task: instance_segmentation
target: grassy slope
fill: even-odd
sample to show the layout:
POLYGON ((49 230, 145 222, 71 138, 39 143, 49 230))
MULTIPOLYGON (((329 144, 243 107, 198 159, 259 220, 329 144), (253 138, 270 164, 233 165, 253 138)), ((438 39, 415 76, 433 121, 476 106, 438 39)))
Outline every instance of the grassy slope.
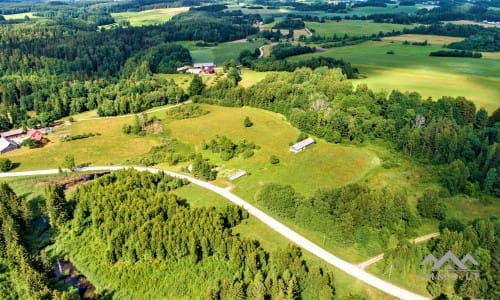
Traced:
POLYGON ((430 52, 442 49, 440 45, 432 45, 428 47, 403 45, 399 42, 392 42, 388 40, 382 41, 371 41, 358 45, 331 49, 326 52, 297 56, 290 59, 294 61, 313 56, 327 56, 346 60, 357 66, 362 74, 368 78, 352 81, 356 83, 365 83, 373 89, 390 91, 394 89, 417 91, 424 97, 430 96, 434 98, 447 95, 452 96, 464 96, 474 101, 478 107, 485 107, 491 112, 498 108, 498 99, 500 95, 500 78, 498 74, 500 59, 486 59, 432 57, 428 56, 430 52), (394 55, 386 54, 390 50, 395 51, 394 55))
POLYGON ((349 20, 351 21, 331 22, 320 23, 314 22, 306 22, 306 27, 314 29, 314 35, 325 36, 332 36, 335 34, 340 37, 344 36, 344 34, 351 36, 358 36, 365 35, 378 34, 380 31, 385 32, 389 32, 393 30, 401 30, 404 28, 410 28, 415 26, 409 25, 404 25, 385 23, 375 23, 367 21, 349 20))
POLYGON ((262 41, 257 41, 249 42, 243 41, 234 42, 222 43, 214 47, 210 47, 202 48, 197 47, 193 48, 190 52, 194 63, 203 62, 213 62, 220 65, 225 61, 231 59, 238 60, 240 52, 244 50, 249 50, 253 52, 256 48, 258 48, 265 43, 262 41))
POLYGON ((180 7, 178 8, 166 8, 149 10, 136 12, 132 12, 112 13, 111 15, 117 23, 123 20, 129 21, 132 26, 143 26, 160 24, 170 20, 173 16, 188 10, 188 7, 180 7))
POLYGON ((77 164, 88 163, 99 165, 118 164, 122 163, 127 159, 148 151, 152 146, 156 144, 156 139, 151 137, 137 137, 124 135, 121 130, 124 123, 131 123, 132 117, 126 117, 124 118, 110 118, 97 120, 76 122, 71 125, 60 127, 46 137, 51 141, 42 148, 32 149, 25 147, 2 155, 21 165, 14 171, 54 168, 61 166, 65 156, 69 154, 74 155, 77 164), (91 133, 99 133, 102 135, 68 142, 60 142, 60 136, 64 134, 76 135, 75 134, 91 133))
MULTIPOLYGON (((290 142, 294 141, 300 132, 287 123, 284 118, 275 113, 247 107, 241 108, 229 108, 213 106, 207 106, 211 112, 204 116, 194 119, 174 121, 168 124, 171 133, 183 141, 196 145, 199 151, 202 140, 208 141, 217 135, 225 135, 235 141, 245 138, 262 147, 249 159, 236 158, 226 162, 219 161, 224 169, 231 170, 244 169, 252 174, 238 181, 237 192, 241 194, 246 198, 253 198, 255 192, 261 185, 271 182, 283 182, 283 178, 286 178, 285 182, 293 185, 300 193, 309 194, 319 187, 339 186, 358 179, 368 170, 376 165, 378 161, 377 157, 369 151, 359 148, 329 144, 320 141, 306 151, 296 154, 291 153, 288 149, 290 142), (277 165, 270 165, 269 158, 272 154, 277 155, 282 162, 277 165), (249 128, 243 127, 243 119, 248 115, 255 125, 249 128), (215 124, 224 124, 219 127, 215 124), (352 168, 353 164, 357 168, 352 168)), ((215 155, 205 150, 204 154, 215 159, 215 155)))

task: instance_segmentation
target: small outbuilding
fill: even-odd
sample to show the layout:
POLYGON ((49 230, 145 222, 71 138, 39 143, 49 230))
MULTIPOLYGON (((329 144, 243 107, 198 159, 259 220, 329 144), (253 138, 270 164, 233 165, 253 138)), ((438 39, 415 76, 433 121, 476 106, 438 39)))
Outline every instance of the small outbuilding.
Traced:
POLYGON ((246 171, 242 170, 240 171, 239 171, 231 176, 229 178, 230 181, 233 181, 237 179, 246 175, 247 174, 246 171))
POLYGON ((0 140, 0 153, 5 153, 14 150, 18 148, 18 145, 14 142, 10 140, 3 137, 1 137, 0 140))
POLYGON ((290 151, 294 153, 297 153, 303 150, 311 145, 315 143, 315 140, 309 137, 309 138, 303 140, 293 145, 289 148, 290 151))

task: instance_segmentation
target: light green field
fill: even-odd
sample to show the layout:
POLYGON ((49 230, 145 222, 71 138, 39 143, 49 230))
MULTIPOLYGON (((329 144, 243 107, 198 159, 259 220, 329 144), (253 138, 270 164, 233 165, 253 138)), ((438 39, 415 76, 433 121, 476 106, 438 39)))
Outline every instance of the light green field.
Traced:
POLYGON ((184 12, 188 11, 189 7, 180 7, 178 8, 165 8, 148 10, 136 12, 132 12, 112 13, 111 15, 117 23, 124 20, 129 21, 132 26, 143 26, 160 24, 170 20, 173 16, 178 14, 184 12))
POLYGON ((21 165, 13 171, 34 170, 38 169, 57 168, 62 165, 65 156, 69 154, 74 155, 77 164, 90 163, 96 165, 122 164, 125 160, 147 152, 151 147, 157 143, 154 137, 137 137, 124 135, 121 130, 122 126, 126 123, 131 123, 132 117, 126 117, 122 118, 110 118, 88 121, 80 121, 68 126, 63 126, 46 136, 51 141, 42 148, 34 149, 30 149, 26 147, 1 155, 10 159, 14 162, 21 165), (100 136, 96 136, 83 139, 66 142, 60 142, 60 136, 64 134, 76 135, 74 134, 91 133, 100 133, 100 136))
POLYGON ((361 74, 367 78, 352 81, 356 84, 365 83, 374 90, 384 90, 389 92, 396 88, 402 91, 417 91, 424 97, 432 97, 436 99, 442 96, 463 96, 474 101, 478 107, 485 107, 490 113, 499 107, 500 87, 500 59, 488 58, 476 59, 468 58, 430 57, 428 53, 442 49, 440 45, 422 46, 401 45, 403 43, 385 40, 381 41, 370 41, 357 45, 330 49, 326 52, 302 55, 290 58, 291 62, 314 56, 326 56, 347 61, 359 68, 361 74), (394 56, 386 53, 390 50, 395 52, 394 56))
POLYGON ((32 13, 19 13, 17 14, 13 14, 3 15, 6 20, 12 20, 23 19, 27 16, 31 19, 41 18, 37 16, 32 15, 34 14, 32 13))
POLYGON ((205 106, 211 113, 194 119, 179 120, 170 122, 168 127, 172 135, 187 143, 192 144, 200 151, 202 140, 208 141, 217 135, 224 135, 235 141, 246 139, 261 147, 250 159, 235 158, 226 162, 221 161, 208 151, 202 152, 207 156, 220 163, 225 170, 245 170, 251 174, 238 180, 237 179, 235 192, 247 199, 252 199, 259 188, 265 183, 276 182, 293 185, 296 190, 308 196, 318 188, 340 186, 363 177, 370 169, 378 165, 378 157, 369 151, 359 148, 330 144, 320 140, 305 151, 295 154, 289 151, 290 142, 295 141, 300 131, 288 124, 282 116, 268 111, 248 107, 240 108, 232 108, 212 106, 205 106), (271 165, 268 158, 273 154, 278 156, 281 161, 279 165, 271 165), (248 115, 254 124, 250 129, 243 126, 243 120, 248 115))
POLYGON ((411 28, 415 26, 411 25, 405 25, 385 23, 376 23, 368 21, 350 20, 349 21, 331 22, 320 23, 314 22, 306 22, 306 27, 314 30, 314 35, 323 36, 332 36, 335 34, 340 37, 344 36, 344 34, 351 36, 364 36, 373 34, 377 34, 382 31, 383 32, 390 32, 393 30, 399 31, 405 28, 411 28))
POLYGON ((233 59, 238 60, 240 53, 244 50, 249 50, 253 52, 256 48, 258 48, 264 44, 264 42, 259 40, 257 41, 248 42, 245 40, 232 42, 222 43, 214 47, 200 48, 194 49, 190 51, 194 63, 203 62, 213 62, 219 65, 228 60, 233 59))
POLYGON ((257 83, 265 78, 268 74, 267 72, 258 72, 250 69, 244 68, 242 69, 241 70, 241 76, 242 80, 238 84, 244 87, 247 88, 257 83))

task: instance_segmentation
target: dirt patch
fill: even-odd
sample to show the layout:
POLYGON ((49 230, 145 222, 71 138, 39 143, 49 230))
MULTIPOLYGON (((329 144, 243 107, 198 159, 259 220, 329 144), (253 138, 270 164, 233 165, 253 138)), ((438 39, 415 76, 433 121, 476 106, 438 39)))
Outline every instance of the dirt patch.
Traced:
POLYGON ((56 184, 61 185, 66 192, 67 192, 85 183, 94 179, 110 173, 109 171, 100 172, 88 174, 71 174, 65 177, 58 177, 45 179, 40 181, 40 183, 52 184, 56 184))
POLYGON ((90 281, 75 268, 70 261, 63 261, 57 263, 52 272, 52 275, 60 280, 66 284, 70 285, 74 287, 79 290, 80 299, 87 300, 93 300, 98 298, 95 288, 90 281))

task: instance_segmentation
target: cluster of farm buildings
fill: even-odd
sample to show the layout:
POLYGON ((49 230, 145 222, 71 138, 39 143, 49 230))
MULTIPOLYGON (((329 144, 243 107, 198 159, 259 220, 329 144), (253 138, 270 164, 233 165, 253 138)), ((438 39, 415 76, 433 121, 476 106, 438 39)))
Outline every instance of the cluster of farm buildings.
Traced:
POLYGON ((38 129, 31 129, 27 130, 20 129, 16 129, 0 133, 0 153, 5 153, 16 149, 26 140, 30 139, 41 144, 45 143, 46 141, 45 135, 53 129, 49 127, 38 129))
POLYGON ((216 65, 212 62, 207 62, 205 63, 196 63, 192 66, 186 66, 188 65, 178 68, 177 67, 177 72, 182 73, 189 73, 198 75, 203 74, 211 74, 215 73, 216 69, 216 65))

